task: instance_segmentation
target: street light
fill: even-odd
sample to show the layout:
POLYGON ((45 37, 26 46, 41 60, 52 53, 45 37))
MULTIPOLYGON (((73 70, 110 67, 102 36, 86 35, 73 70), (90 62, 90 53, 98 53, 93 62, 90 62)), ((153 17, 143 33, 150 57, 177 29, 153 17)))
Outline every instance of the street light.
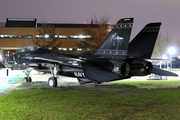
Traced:
POLYGON ((175 54, 175 48, 171 47, 168 49, 168 53, 170 54, 170 67, 172 71, 172 59, 171 61, 172 57, 172 54, 175 54))
POLYGON ((168 49, 168 53, 171 55, 175 53, 175 48, 171 47, 168 49))

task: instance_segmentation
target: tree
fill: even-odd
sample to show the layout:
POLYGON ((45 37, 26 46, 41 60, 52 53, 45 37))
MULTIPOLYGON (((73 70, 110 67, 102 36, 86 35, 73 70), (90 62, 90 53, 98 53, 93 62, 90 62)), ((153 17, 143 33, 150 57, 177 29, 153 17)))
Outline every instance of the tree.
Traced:
POLYGON ((20 48, 21 47, 28 46, 32 46, 33 44, 32 39, 34 38, 30 38, 26 39, 23 39, 19 41, 20 48))
POLYGON ((56 35, 55 32, 55 28, 49 24, 42 24, 40 28, 37 29, 37 34, 33 40, 32 39, 33 44, 39 47, 46 48, 44 49, 52 48, 52 51, 58 52, 58 47, 62 45, 62 41, 57 37, 54 35, 56 35))
MULTIPOLYGON (((171 47, 172 42, 172 38, 167 31, 166 35, 163 35, 161 32, 158 36, 157 39, 153 52, 152 57, 155 58, 162 59, 162 56, 167 53, 167 51, 169 47, 170 45, 171 47)), ((167 61, 161 61, 157 60, 159 61, 153 61, 151 62, 155 65, 160 65, 160 66, 164 64, 167 64, 167 61)))
POLYGON ((91 22, 91 26, 90 24, 87 28, 84 29, 85 34, 89 35, 92 37, 89 39, 81 40, 81 41, 77 43, 77 46, 80 48, 86 49, 90 49, 90 51, 85 51, 85 53, 94 53, 99 47, 102 43, 106 37, 108 33, 107 32, 107 26, 109 18, 108 16, 104 16, 99 18, 99 20, 96 16, 96 14, 93 19, 92 18, 93 24, 91 22))
POLYGON ((153 52, 152 57, 157 58, 161 58, 163 54, 165 54, 166 53, 168 48, 172 43, 171 40, 172 42, 172 38, 169 34, 169 32, 167 32, 166 35, 163 35, 161 32, 158 36, 157 39, 153 52))

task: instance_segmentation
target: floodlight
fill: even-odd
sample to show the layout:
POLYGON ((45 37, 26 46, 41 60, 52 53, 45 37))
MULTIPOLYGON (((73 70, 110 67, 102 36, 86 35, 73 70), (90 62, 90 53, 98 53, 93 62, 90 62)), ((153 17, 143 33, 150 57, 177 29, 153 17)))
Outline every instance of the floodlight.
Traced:
POLYGON ((163 54, 162 59, 167 59, 167 57, 168 56, 164 55, 163 54))
POLYGON ((170 47, 168 50, 168 53, 172 55, 173 54, 174 54, 176 50, 175 49, 174 47, 170 47))

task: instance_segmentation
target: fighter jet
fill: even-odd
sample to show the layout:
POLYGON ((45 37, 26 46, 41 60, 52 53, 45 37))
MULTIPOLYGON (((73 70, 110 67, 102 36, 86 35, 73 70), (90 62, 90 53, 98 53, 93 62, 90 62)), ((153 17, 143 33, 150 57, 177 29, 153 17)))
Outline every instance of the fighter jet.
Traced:
POLYGON ((159 75, 168 76, 177 76, 176 74, 168 71, 166 71, 153 67, 152 63, 147 60, 150 60, 161 24, 160 22, 147 24, 136 36, 129 44, 129 41, 133 24, 133 18, 124 18, 119 20, 96 52, 92 55, 83 56, 79 55, 67 55, 58 53, 45 49, 33 46, 24 47, 20 49, 13 55, 4 60, 3 64, 8 67, 18 67, 25 70, 27 75, 24 79, 25 82, 31 82, 32 80, 30 76, 29 77, 30 72, 29 68, 33 67, 38 70, 46 69, 47 71, 51 71, 52 77, 49 78, 48 82, 49 86, 53 87, 57 87, 57 75, 61 73, 73 73, 73 76, 77 78, 80 84, 93 83, 99 84, 103 82, 107 82, 112 81, 125 79, 134 76, 145 76, 151 74, 151 73, 159 75))

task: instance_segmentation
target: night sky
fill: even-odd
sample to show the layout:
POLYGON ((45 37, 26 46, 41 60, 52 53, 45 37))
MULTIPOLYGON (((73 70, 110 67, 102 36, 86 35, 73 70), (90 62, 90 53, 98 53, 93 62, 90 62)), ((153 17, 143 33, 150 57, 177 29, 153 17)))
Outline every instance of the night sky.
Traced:
POLYGON ((174 39, 180 37, 180 0, 1 0, 0 5, 0 22, 5 22, 7 18, 37 18, 38 22, 42 22, 61 23, 83 23, 85 22, 90 23, 91 19, 94 15, 99 16, 106 15, 110 17, 109 23, 114 24, 121 18, 134 17, 134 23, 132 33, 132 37, 138 33, 147 23, 152 22, 162 22, 161 31, 164 35, 168 30, 170 35, 174 37, 174 39))

